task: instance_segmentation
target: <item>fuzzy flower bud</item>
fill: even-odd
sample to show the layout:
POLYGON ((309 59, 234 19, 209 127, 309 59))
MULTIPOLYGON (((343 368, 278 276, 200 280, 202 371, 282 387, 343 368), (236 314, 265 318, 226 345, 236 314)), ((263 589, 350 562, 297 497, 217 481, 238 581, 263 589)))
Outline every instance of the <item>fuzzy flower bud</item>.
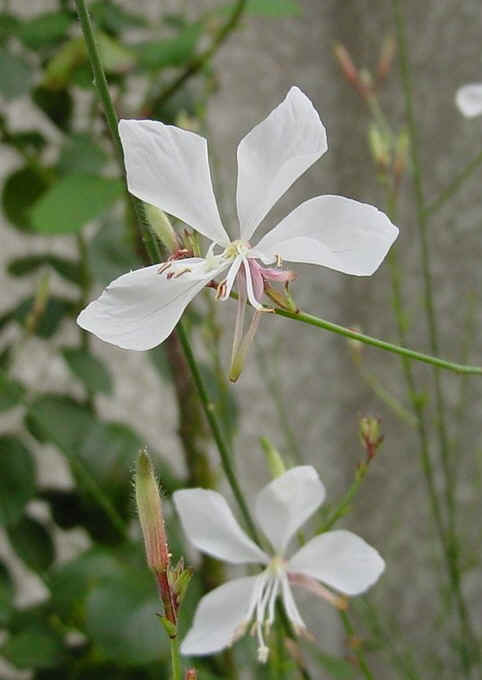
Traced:
POLYGON ((279 452, 266 437, 261 437, 260 441, 266 460, 271 475, 274 479, 280 476, 286 472, 286 468, 279 452))
POLYGON ((150 459, 146 450, 141 450, 137 459, 135 481, 136 502, 145 545, 148 566, 156 573, 166 573, 169 566, 169 555, 160 495, 158 486, 150 459))
POLYGON ((186 671, 184 680, 197 680, 197 672, 195 668, 191 668, 186 671))
POLYGON ((367 453, 368 462, 375 456, 376 452, 383 440, 383 436, 380 431, 380 419, 373 417, 367 416, 361 418, 359 424, 359 430, 362 443, 367 453))
POLYGON ((351 56, 346 48, 340 42, 334 46, 334 54, 339 64, 344 75, 350 83, 356 86, 358 85, 358 71, 353 62, 351 56))

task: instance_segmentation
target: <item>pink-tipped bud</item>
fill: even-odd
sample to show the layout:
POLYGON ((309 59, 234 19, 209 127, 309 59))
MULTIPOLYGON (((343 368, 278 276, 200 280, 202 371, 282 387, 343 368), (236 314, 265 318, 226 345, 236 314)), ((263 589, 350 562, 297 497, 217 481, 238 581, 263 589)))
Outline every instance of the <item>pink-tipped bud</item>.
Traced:
POLYGON ((149 456, 146 450, 141 450, 138 456, 136 466, 135 484, 136 500, 140 523, 143 533, 148 566, 157 574, 167 572, 169 565, 169 552, 165 530, 160 493, 158 485, 149 456))
POLYGON ((334 54, 339 64, 344 75, 352 85, 357 86, 359 80, 358 71, 353 62, 351 56, 346 48, 341 43, 337 43, 334 48, 334 54))
POLYGON ((197 672, 195 668, 191 668, 186 671, 184 680, 197 680, 197 672))
POLYGON ((367 453, 367 461, 370 461, 375 455, 383 440, 383 436, 380 431, 380 419, 373 417, 368 416, 360 418, 359 430, 362 443, 367 453))
POLYGON ((383 42, 377 67, 377 76, 378 80, 384 80, 390 71, 396 51, 396 42, 393 36, 387 36, 383 42))

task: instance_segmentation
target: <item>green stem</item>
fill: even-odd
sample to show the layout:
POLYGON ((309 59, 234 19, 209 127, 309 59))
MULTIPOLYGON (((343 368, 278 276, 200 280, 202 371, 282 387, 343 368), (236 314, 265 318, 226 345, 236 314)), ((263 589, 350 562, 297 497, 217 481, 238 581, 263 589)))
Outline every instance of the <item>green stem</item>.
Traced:
POLYGON ((293 312, 275 307, 274 312, 277 315, 317 327, 378 348, 405 357, 460 374, 473 374, 482 375, 482 367, 459 364, 403 347, 350 329, 307 313, 299 312, 293 312))
POLYGON ((185 70, 168 85, 167 85, 155 99, 155 104, 156 108, 160 106, 166 101, 189 79, 202 69, 214 55, 238 24, 247 4, 247 0, 238 0, 234 6, 232 12, 227 20, 221 27, 214 38, 209 48, 197 56, 186 66, 185 70))
MULTIPOLYGON (((374 680, 374 677, 369 668, 366 662, 363 649, 361 644, 358 643, 354 651, 357 658, 358 664, 361 671, 366 680, 374 680)), ((355 638, 355 633, 354 628, 350 620, 346 611, 341 611, 339 612, 347 638, 355 638)))
POLYGON ((404 422, 412 428, 416 427, 416 420, 408 410, 400 403, 398 399, 387 390, 381 383, 375 375, 365 369, 360 364, 359 369, 360 376, 373 391, 378 398, 383 402, 404 422))
POLYGON ((358 491, 361 484, 365 478, 368 470, 368 464, 365 462, 358 467, 354 480, 342 498, 340 502, 318 529, 316 533, 319 534, 326 532, 341 518, 345 516, 354 498, 358 491))
POLYGON ((179 647, 178 640, 177 636, 169 638, 170 642, 171 671, 171 680, 181 680, 181 667, 179 653, 179 647))
MULTIPOLYGON (((427 215, 424 196, 421 165, 418 153, 418 134, 413 110, 411 73, 407 50, 404 18, 400 5, 400 0, 392 0, 393 12, 400 58, 400 66, 410 144, 410 151, 413 169, 413 180, 422 263, 424 286, 424 302, 429 334, 431 352, 437 355, 439 351, 438 332, 433 300, 432 282, 427 227, 427 215)), ((442 466, 444 476, 448 523, 447 536, 447 554, 452 586, 456 600, 461 629, 461 663, 468 676, 470 676, 471 659, 464 641, 475 641, 467 609, 462 594, 458 547, 455 522, 455 472, 450 462, 449 440, 446 425, 446 410, 439 371, 434 369, 437 426, 442 466)))
POLYGON ((457 193, 464 183, 466 179, 470 177, 476 169, 482 165, 482 150, 465 167, 441 192, 439 196, 431 203, 425 207, 424 211, 425 217, 432 216, 442 208, 448 200, 454 196, 457 193))

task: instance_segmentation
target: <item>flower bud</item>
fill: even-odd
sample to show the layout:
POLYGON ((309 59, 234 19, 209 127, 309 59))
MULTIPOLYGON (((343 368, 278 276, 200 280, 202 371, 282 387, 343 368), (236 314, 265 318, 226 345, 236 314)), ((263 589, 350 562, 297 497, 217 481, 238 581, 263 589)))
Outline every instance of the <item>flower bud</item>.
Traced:
POLYGON ((408 134, 406 130, 402 130, 396 142, 395 155, 393 169, 394 175, 397 181, 399 181, 403 175, 407 166, 410 142, 408 134))
POLYGON ((152 230, 167 250, 171 253, 175 252, 178 248, 178 243, 176 234, 167 215, 161 210, 152 204, 144 203, 145 214, 150 226, 152 230))
POLYGON ((266 437, 261 437, 260 442, 266 459, 267 465, 271 474, 274 479, 280 476, 286 472, 286 468, 279 452, 266 437))
POLYGON ((158 485, 149 456, 146 450, 141 450, 138 456, 136 466, 135 484, 136 500, 140 523, 143 533, 148 566, 157 574, 167 572, 169 565, 169 552, 165 530, 160 494, 158 485))
POLYGON ((368 462, 375 456, 376 452, 383 440, 383 436, 380 431, 380 419, 373 417, 367 416, 361 418, 359 424, 359 430, 362 443, 367 453, 368 462))
POLYGON ((350 83, 356 86, 358 83, 358 72, 347 49, 340 43, 337 43, 334 48, 334 54, 340 66, 343 73, 347 79, 350 83))
POLYGON ((386 134, 383 133, 377 125, 373 124, 369 126, 369 144, 372 156, 376 164, 380 167, 384 169, 388 168, 390 161, 390 142, 386 134))
POLYGON ((191 668, 186 671, 184 680, 197 680, 197 672, 195 668, 191 668))
POLYGON ((377 78, 380 80, 384 80, 390 71, 396 51, 396 43, 393 36, 387 36, 383 42, 377 67, 377 78))

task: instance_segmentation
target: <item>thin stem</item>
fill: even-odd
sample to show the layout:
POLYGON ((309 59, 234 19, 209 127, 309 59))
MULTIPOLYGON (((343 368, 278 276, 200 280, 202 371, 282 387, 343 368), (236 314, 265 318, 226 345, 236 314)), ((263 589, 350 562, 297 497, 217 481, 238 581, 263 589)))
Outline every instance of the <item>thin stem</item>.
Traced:
POLYGON ((321 524, 316 533, 319 534, 326 532, 341 518, 345 516, 354 498, 358 491, 361 484, 365 478, 368 470, 368 464, 365 462, 360 464, 356 472, 355 478, 337 506, 330 514, 326 520, 321 524))
POLYGON ((412 428, 416 427, 416 419, 412 415, 395 396, 388 391, 381 383, 376 376, 364 368, 360 364, 359 369, 360 376, 373 391, 375 395, 403 421, 412 428))
POLYGON ((247 4, 247 0, 238 0, 234 6, 232 12, 227 20, 221 27, 215 36, 210 46, 203 52, 197 56, 187 65, 185 69, 179 76, 175 77, 171 83, 165 87, 155 99, 155 105, 158 107, 163 104, 189 79, 201 70, 208 62, 218 50, 238 24, 247 4))
POLYGON ((424 211, 425 217, 432 216, 442 208, 448 200, 452 198, 459 190, 467 179, 472 175, 474 171, 482 165, 482 150, 465 167, 441 192, 435 200, 425 207, 424 211))
MULTIPOLYGON (((357 658, 358 664, 361 671, 366 680, 375 680, 366 662, 363 649, 361 644, 357 644, 354 651, 357 658)), ((346 611, 339 611, 340 618, 341 618, 346 635, 349 640, 355 637, 355 631, 346 611)))
MULTIPOLYGON (((439 350, 437 323, 434 308, 429 248, 428 244, 427 223, 421 165, 418 153, 418 133, 413 110, 411 73, 407 50, 404 18, 400 5, 400 0, 392 0, 393 12, 400 58, 400 66, 410 144, 410 151, 413 169, 413 180, 422 263, 424 286, 424 302, 429 334, 430 347, 433 354, 438 354, 439 350)), ((436 403, 437 426, 442 466, 444 475, 448 522, 447 537, 447 559, 461 627, 461 662, 465 671, 470 676, 471 658, 464 640, 475 641, 461 589, 461 578, 459 564, 459 554, 455 523, 455 471, 450 463, 449 441, 446 425, 446 411, 439 370, 434 369, 434 376, 436 403)))
POLYGON ((179 645, 177 636, 169 638, 170 642, 171 671, 171 680, 181 680, 181 667, 179 655, 179 645))
POLYGON ((196 387, 207 419, 218 449, 223 467, 227 478, 240 509, 250 534, 256 540, 258 540, 256 528, 252 519, 242 492, 235 475, 230 452, 225 440, 220 426, 214 413, 214 406, 210 400, 203 380, 182 322, 177 325, 177 332, 186 357, 187 362, 191 370, 196 387))
POLYGON ((275 307, 274 312, 277 315, 330 331, 337 334, 390 352, 405 357, 460 374, 473 374, 482 375, 482 367, 459 364, 442 359, 385 341, 376 338, 350 329, 307 313, 300 312, 293 312, 275 307))

